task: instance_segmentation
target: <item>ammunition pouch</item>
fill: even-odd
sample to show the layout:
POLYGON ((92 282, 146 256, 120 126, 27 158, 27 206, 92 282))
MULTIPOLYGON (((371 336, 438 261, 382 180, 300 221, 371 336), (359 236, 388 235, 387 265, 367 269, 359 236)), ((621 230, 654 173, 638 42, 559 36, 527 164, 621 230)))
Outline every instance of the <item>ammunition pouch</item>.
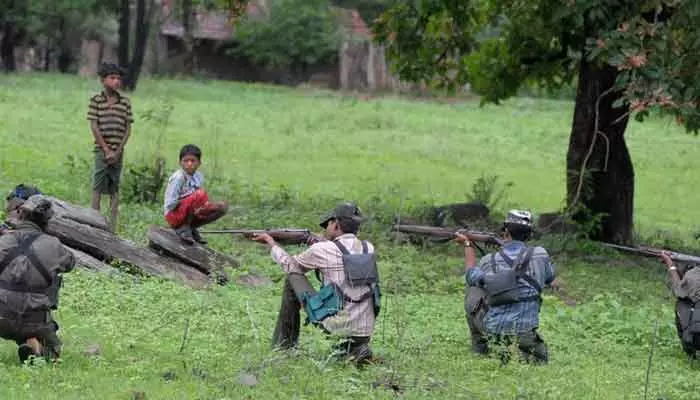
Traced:
POLYGON ((339 311, 343 309, 344 297, 337 286, 333 284, 324 285, 316 294, 311 294, 307 292, 303 293, 301 300, 307 315, 306 323, 319 324, 326 318, 336 315, 339 311))

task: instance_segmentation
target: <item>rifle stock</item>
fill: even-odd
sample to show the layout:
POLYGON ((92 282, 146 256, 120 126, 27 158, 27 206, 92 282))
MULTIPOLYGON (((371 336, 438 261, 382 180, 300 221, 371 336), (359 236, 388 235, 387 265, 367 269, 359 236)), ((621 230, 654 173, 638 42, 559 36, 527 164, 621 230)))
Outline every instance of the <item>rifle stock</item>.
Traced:
POLYGON ((666 252, 672 260, 683 263, 700 265, 700 257, 654 248, 642 246, 636 247, 632 247, 607 243, 601 243, 603 246, 632 253, 643 255, 649 257, 660 257, 662 251, 666 252))
POLYGON ((452 229, 440 227, 415 225, 407 225, 395 224, 393 230, 404 233, 427 235, 434 237, 451 239, 456 237, 457 232, 466 236, 472 241, 484 243, 483 244, 501 246, 503 243, 494 233, 486 232, 471 231, 466 229, 452 229))
POLYGON ((210 230, 203 230, 199 233, 206 234, 221 234, 242 235, 245 237, 249 238, 256 234, 268 233, 276 242, 283 244, 303 244, 310 245, 323 240, 324 239, 315 235, 308 229, 281 228, 283 229, 264 229, 256 230, 234 229, 210 230))

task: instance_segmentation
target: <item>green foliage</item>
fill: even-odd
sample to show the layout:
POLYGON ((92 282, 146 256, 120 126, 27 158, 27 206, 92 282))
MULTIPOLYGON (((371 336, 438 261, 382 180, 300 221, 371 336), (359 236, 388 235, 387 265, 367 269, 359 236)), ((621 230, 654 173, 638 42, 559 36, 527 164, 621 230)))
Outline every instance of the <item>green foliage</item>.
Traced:
POLYGON ((623 98, 615 105, 628 107, 641 120, 654 111, 675 116, 679 124, 694 132, 700 130, 700 87, 697 80, 700 49, 700 33, 696 22, 700 17, 700 3, 694 0, 610 1, 599 0, 581 1, 544 0, 527 2, 414 0, 407 2, 398 2, 381 16, 374 28, 377 34, 377 40, 387 45, 395 68, 402 78, 412 81, 424 81, 451 88, 469 83, 485 102, 496 102, 516 94, 519 87, 529 81, 537 82, 540 86, 555 90, 572 82, 582 60, 615 67, 620 71, 615 88, 623 92, 623 98))
POLYGON ((166 133, 174 107, 170 99, 165 98, 159 100, 153 108, 146 109, 140 116, 142 120, 153 123, 157 128, 158 132, 154 142, 155 150, 146 160, 134 165, 128 165, 124 173, 124 181, 121 191, 124 201, 136 203, 157 203, 162 197, 162 192, 167 178, 166 163, 161 148, 163 137, 166 133))
POLYGON ((472 185, 472 189, 470 193, 467 193, 467 200, 471 202, 479 202, 485 205, 493 212, 500 209, 508 195, 508 192, 513 185, 513 182, 507 182, 504 184, 499 183, 499 176, 482 174, 472 185))
POLYGON ((58 63, 61 70, 75 69, 75 63, 78 57, 73 53, 75 49, 80 47, 80 42, 83 37, 95 37, 112 43, 116 42, 116 22, 113 17, 113 13, 109 6, 104 1, 90 0, 75 0, 33 1, 21 0, 0 2, 0 24, 6 21, 15 24, 15 28, 19 34, 11 45, 16 46, 23 42, 42 42, 53 52, 58 54, 58 63))
POLYGON ((165 169, 165 159, 159 156, 153 160, 135 164, 128 165, 125 170, 121 192, 122 197, 125 202, 142 203, 158 203, 161 198, 167 176, 165 169))
POLYGON ((302 70, 311 65, 333 61, 337 56, 340 44, 341 32, 338 22, 327 1, 323 0, 272 0, 268 16, 261 20, 256 17, 243 18, 236 28, 236 40, 239 44, 231 51, 246 57, 258 65, 276 68, 297 68, 302 70))

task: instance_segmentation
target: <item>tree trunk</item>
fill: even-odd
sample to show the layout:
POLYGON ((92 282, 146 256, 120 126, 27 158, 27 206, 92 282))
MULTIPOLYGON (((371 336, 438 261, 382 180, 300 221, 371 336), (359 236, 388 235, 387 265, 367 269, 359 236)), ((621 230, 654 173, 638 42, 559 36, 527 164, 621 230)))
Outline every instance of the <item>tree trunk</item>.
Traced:
POLYGON ((585 225, 594 223, 596 217, 601 218, 598 224, 589 225, 591 239, 617 243, 627 243, 631 241, 633 222, 634 170, 624 137, 628 121, 627 111, 626 107, 612 108, 613 102, 621 97, 621 93, 610 91, 617 76, 617 70, 608 66, 600 68, 583 60, 581 64, 572 129, 567 157, 567 201, 576 221, 585 225), (596 136, 596 120, 598 133, 596 136), (581 170, 585 171, 581 177, 581 170))
POLYGON ((16 70, 16 63, 14 55, 14 49, 15 45, 14 40, 15 33, 14 24, 11 22, 5 22, 3 28, 2 41, 0 44, 0 58, 2 58, 3 63, 5 71, 10 72, 16 70))
POLYGON ((51 48, 52 43, 50 38, 47 37, 44 49, 44 72, 49 72, 50 70, 52 53, 51 48))
POLYGON ((126 68, 129 64, 130 44, 130 4, 129 0, 121 0, 119 24, 118 33, 119 37, 118 46, 118 62, 122 68, 126 68))
POLYGON ((194 39, 192 31, 192 0, 182 0, 182 13, 183 39, 184 51, 185 51, 183 63, 183 72, 188 75, 192 75, 195 69, 195 62, 194 39))
POLYGON ((59 42, 58 68, 61 73, 67 73, 73 61, 72 49, 70 47, 66 31, 65 22, 65 18, 61 17, 59 21, 59 37, 58 44, 59 42))
POLYGON ((148 37, 153 14, 156 6, 152 0, 148 0, 149 8, 146 0, 138 0, 136 14, 136 27, 134 49, 133 56, 129 65, 124 83, 124 87, 131 91, 135 90, 142 67, 148 41, 148 37))

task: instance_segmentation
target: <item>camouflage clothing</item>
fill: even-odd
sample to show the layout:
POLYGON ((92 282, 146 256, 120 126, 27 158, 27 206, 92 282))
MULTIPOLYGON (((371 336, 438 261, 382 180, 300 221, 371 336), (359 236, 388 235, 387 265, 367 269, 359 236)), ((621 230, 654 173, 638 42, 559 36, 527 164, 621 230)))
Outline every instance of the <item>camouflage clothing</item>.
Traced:
POLYGON ((57 295, 60 282, 59 274, 71 271, 76 263, 72 253, 63 246, 57 238, 44 234, 38 226, 28 221, 22 221, 16 230, 0 236, 0 337, 15 341, 19 344, 34 336, 46 346, 49 352, 59 353, 60 342, 55 334, 59 326, 53 321, 50 310, 57 308, 57 295))

